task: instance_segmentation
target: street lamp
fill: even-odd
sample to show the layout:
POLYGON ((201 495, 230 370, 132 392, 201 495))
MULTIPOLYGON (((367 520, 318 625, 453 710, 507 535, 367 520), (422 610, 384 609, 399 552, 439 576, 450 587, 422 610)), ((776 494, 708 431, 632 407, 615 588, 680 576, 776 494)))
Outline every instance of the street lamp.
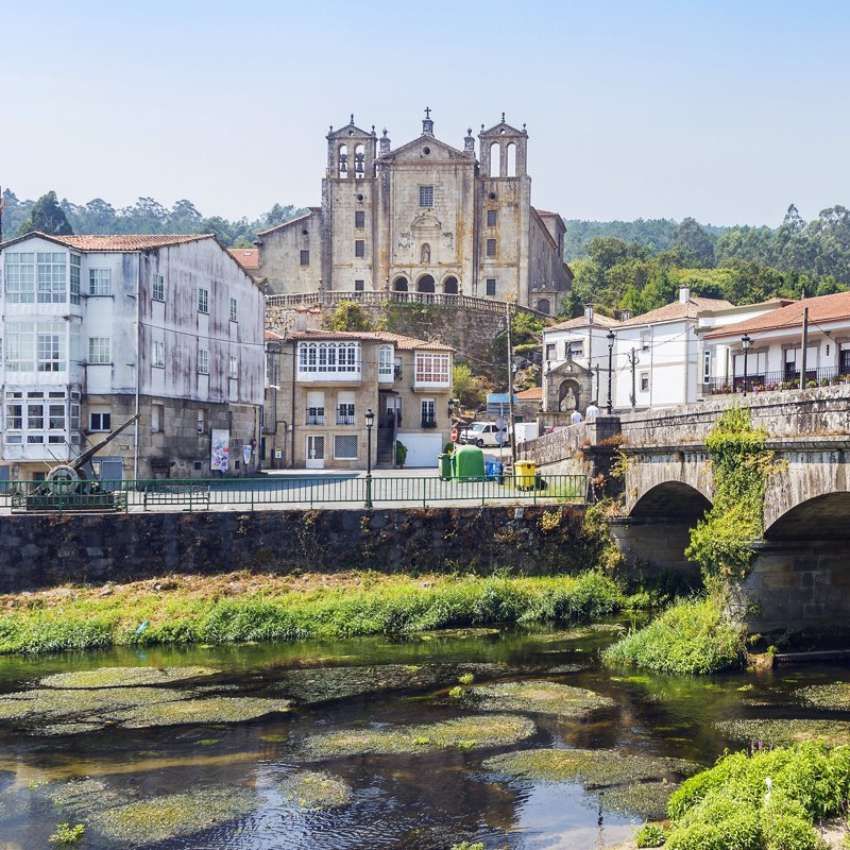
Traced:
POLYGON ((607 335, 608 343, 609 360, 608 369, 608 387, 607 408, 607 412, 609 416, 611 415, 613 410, 612 397, 612 383, 613 361, 613 350, 615 339, 615 334, 613 330, 609 330, 607 335))
POLYGON ((374 423, 375 415, 371 408, 365 412, 365 419, 367 431, 367 463, 366 486, 366 493, 365 506, 367 510, 373 508, 372 499, 372 485, 371 462, 371 434, 374 423))
POLYGON ((743 391, 743 395, 747 396, 748 370, 748 353, 752 341, 748 334, 744 334, 741 339, 741 341, 744 357, 743 391))

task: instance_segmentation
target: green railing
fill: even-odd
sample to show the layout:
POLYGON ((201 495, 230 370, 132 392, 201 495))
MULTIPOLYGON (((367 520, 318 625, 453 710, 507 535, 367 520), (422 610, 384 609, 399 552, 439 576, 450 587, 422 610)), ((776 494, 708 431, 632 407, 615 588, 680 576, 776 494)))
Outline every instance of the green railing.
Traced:
POLYGON ((276 507, 299 509, 347 505, 352 507, 429 506, 454 503, 458 506, 512 502, 585 502, 588 479, 583 475, 504 476, 470 480, 444 480, 435 476, 376 476, 369 478, 361 473, 340 475, 287 475, 244 478, 132 480, 126 481, 89 481, 53 484, 41 481, 18 481, 0 482, 0 509, 32 512, 202 510, 259 510, 276 507))

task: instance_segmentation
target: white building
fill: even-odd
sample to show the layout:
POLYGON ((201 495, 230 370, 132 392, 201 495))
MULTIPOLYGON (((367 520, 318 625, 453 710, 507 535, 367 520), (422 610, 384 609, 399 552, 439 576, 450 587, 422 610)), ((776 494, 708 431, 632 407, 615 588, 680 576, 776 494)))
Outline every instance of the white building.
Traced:
POLYGON ((0 476, 10 479, 40 477, 54 464, 68 461, 139 411, 141 419, 112 443, 100 460, 103 478, 209 475, 212 432, 232 453, 231 469, 254 465, 254 453, 246 462, 242 447, 257 445, 264 390, 264 298, 253 281, 212 236, 52 236, 34 233, 0 244, 0 336, 3 344, 0 365, 0 476))
POLYGON ((707 381, 709 393, 741 392, 745 388, 751 392, 799 388, 801 372, 805 371, 804 386, 809 387, 844 381, 850 373, 850 293, 845 292, 793 302, 779 302, 781 306, 759 314, 750 314, 720 328, 707 328, 704 334, 705 357, 710 376, 707 381), (805 362, 803 357, 804 311, 807 315, 805 362))

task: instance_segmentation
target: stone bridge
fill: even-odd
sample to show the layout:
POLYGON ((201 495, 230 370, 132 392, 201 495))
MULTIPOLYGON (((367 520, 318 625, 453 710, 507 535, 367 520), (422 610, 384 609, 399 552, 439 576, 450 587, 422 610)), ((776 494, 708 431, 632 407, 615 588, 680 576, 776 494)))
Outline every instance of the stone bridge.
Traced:
POLYGON ((751 609, 750 626, 757 631, 847 628, 850 634, 850 385, 710 399, 697 404, 658 411, 636 412, 589 423, 546 436, 525 447, 526 456, 541 463, 544 468, 605 473, 617 452, 625 457, 622 485, 624 516, 613 523, 613 531, 633 567, 671 569, 696 577, 696 567, 683 558, 690 530, 712 504, 713 480, 705 439, 720 415, 733 404, 749 407, 753 424, 766 430, 770 447, 779 462, 777 471, 769 478, 764 505, 764 539, 758 544, 758 556, 743 590, 751 609), (557 445, 565 447, 560 460, 557 445))

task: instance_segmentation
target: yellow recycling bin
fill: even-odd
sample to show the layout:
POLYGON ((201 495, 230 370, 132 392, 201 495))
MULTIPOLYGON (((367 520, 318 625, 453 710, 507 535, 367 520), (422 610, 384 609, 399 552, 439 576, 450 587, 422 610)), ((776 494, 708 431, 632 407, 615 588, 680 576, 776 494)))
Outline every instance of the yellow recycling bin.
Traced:
POLYGON ((517 489, 522 490, 533 490, 535 487, 536 465, 533 461, 516 461, 514 468, 515 481, 517 489))

